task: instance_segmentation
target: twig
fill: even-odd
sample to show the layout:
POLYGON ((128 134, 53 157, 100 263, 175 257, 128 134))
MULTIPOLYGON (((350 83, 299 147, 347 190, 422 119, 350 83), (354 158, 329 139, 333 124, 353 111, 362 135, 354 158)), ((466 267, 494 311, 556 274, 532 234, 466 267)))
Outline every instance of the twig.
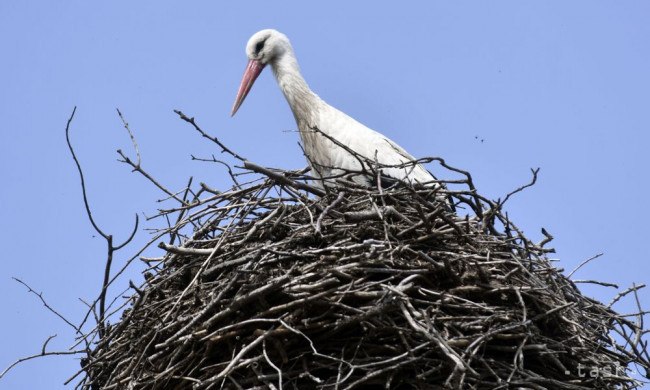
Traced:
POLYGON ((285 176, 272 171, 267 168, 262 167, 249 161, 244 161, 244 167, 252 171, 263 174, 276 181, 282 184, 287 185, 293 187, 297 189, 303 190, 315 195, 320 196, 324 196, 325 192, 315 187, 299 182, 292 180, 285 176))
POLYGON ((537 179, 538 171, 539 173, 540 168, 534 169, 531 168, 531 173, 532 171, 533 176, 531 180, 528 184, 521 186, 507 194, 503 201, 499 202, 499 207, 502 207, 512 195, 514 195, 519 192, 523 191, 524 189, 532 186, 536 183, 537 179))
MULTIPOLYGON (((107 243, 107 257, 104 275, 104 280, 99 298, 99 333, 101 338, 104 334, 105 308, 106 292, 109 286, 110 272, 112 263, 113 253, 128 244, 134 237, 138 227, 139 220, 137 213, 135 216, 135 224, 131 234, 121 245, 113 246, 113 236, 105 233, 101 230, 93 219, 92 214, 87 197, 84 178, 82 169, 71 144, 69 135, 70 125, 76 111, 76 105, 71 115, 67 122, 65 130, 67 144, 76 165, 79 173, 85 207, 87 215, 95 231, 103 237, 107 243)), ((138 165, 140 161, 140 156, 137 150, 137 144, 128 126, 118 109, 118 113, 131 137, 138 156, 138 165)))
POLYGON ((21 284, 27 288, 29 292, 37 296, 48 310, 54 314, 75 330, 76 332, 80 333, 80 329, 76 326, 70 321, 49 305, 44 298, 42 292, 38 293, 33 289, 26 283, 20 279, 12 276, 12 279, 21 284))
POLYGON ((317 220, 316 227, 316 233, 319 234, 321 233, 321 228, 322 222, 327 213, 334 208, 342 201, 345 194, 345 192, 341 191, 333 202, 326 207, 324 211, 320 214, 317 220))
MULTIPOLYGON (((42 352, 38 354, 18 359, 7 367, 1 374, 0 372, 0 378, 4 377, 12 368, 21 363, 29 360, 46 356, 69 355, 75 355, 87 353, 87 350, 74 350, 72 351, 62 351, 46 352, 42 352)), ((49 342, 49 337, 48 340, 49 342)))
POLYGON ((599 281, 593 280, 572 280, 573 283, 582 283, 595 284, 607 287, 612 287, 618 289, 619 287, 617 284, 599 281))
POLYGON ((203 137, 208 139, 220 146, 222 148, 222 152, 226 152, 235 158, 245 163, 246 159, 234 152, 223 144, 218 138, 210 136, 201 129, 196 123, 193 117, 192 118, 188 117, 182 112, 179 110, 173 110, 180 118, 189 123, 193 125, 193 126, 203 137))
POLYGON ((129 134, 137 156, 137 163, 136 165, 140 166, 141 162, 141 159, 137 143, 133 134, 129 126, 119 109, 120 108, 116 108, 117 111, 119 116, 122 121, 125 128, 129 134))
POLYGON ((69 136, 69 131, 70 125, 73 119, 76 112, 76 106, 75 106, 67 122, 65 130, 67 144, 68 146, 79 173, 81 184, 84 203, 87 214, 90 221, 95 230, 104 238, 107 239, 107 235, 98 227, 93 218, 87 197, 86 193, 85 182, 82 169, 80 164, 77 158, 71 143, 69 136))
POLYGON ((590 262, 591 261, 600 257, 604 254, 603 253, 599 253, 585 260, 570 272, 567 276, 567 278, 571 279, 571 276, 583 266, 590 262))
POLYGON ((633 292, 640 289, 644 288, 647 286, 644 284, 640 284, 638 285, 634 285, 623 291, 617 294, 617 296, 613 298, 607 306, 607 308, 610 308, 617 302, 622 298, 631 292, 633 292))

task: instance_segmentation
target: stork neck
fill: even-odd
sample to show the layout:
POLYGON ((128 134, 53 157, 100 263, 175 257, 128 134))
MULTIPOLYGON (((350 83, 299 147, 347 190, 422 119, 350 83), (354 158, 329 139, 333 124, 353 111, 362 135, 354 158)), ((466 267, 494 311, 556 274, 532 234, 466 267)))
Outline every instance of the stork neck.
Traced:
POLYGON ((312 121, 311 117, 317 110, 317 106, 320 99, 317 95, 313 93, 302 76, 298 63, 292 52, 286 52, 271 64, 272 69, 279 86, 288 102, 297 122, 301 120, 312 121))

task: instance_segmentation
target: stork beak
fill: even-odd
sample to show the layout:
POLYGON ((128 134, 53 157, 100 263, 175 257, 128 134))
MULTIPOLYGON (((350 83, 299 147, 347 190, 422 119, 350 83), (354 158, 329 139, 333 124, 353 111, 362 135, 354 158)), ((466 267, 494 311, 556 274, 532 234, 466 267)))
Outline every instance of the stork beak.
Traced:
POLYGON ((262 64, 257 60, 250 59, 248 63, 239 88, 231 113, 231 118, 235 114, 245 99, 256 79, 259 75, 263 69, 265 65, 262 64))

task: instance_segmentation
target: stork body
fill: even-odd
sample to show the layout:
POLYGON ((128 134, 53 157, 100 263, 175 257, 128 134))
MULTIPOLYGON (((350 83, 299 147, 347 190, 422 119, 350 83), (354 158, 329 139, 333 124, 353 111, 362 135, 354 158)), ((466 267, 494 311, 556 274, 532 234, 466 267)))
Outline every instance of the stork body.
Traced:
POLYGON ((306 157, 314 175, 322 185, 343 174, 353 172, 348 177, 359 184, 373 184, 375 179, 368 174, 378 165, 381 177, 389 182, 403 181, 413 184, 436 186, 435 179, 422 165, 414 163, 414 158, 398 145, 383 135, 365 126, 349 116, 326 103, 310 89, 302 76, 292 47, 287 37, 275 30, 269 29, 260 31, 252 36, 247 45, 246 51, 249 61, 237 96, 232 111, 232 116, 237 111, 259 74, 266 65, 270 65, 280 88, 289 104, 298 127, 306 157))

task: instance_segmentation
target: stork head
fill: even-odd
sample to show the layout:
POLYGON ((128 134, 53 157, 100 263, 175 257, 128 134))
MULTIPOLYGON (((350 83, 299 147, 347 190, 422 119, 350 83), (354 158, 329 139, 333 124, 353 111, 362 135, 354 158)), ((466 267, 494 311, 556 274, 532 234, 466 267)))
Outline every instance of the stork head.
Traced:
POLYGON ((246 97, 256 79, 267 64, 271 63, 278 58, 288 50, 292 50, 288 39, 284 34, 272 29, 265 29, 254 34, 249 40, 246 47, 246 53, 249 61, 246 68, 232 109, 231 116, 234 116, 246 97))

